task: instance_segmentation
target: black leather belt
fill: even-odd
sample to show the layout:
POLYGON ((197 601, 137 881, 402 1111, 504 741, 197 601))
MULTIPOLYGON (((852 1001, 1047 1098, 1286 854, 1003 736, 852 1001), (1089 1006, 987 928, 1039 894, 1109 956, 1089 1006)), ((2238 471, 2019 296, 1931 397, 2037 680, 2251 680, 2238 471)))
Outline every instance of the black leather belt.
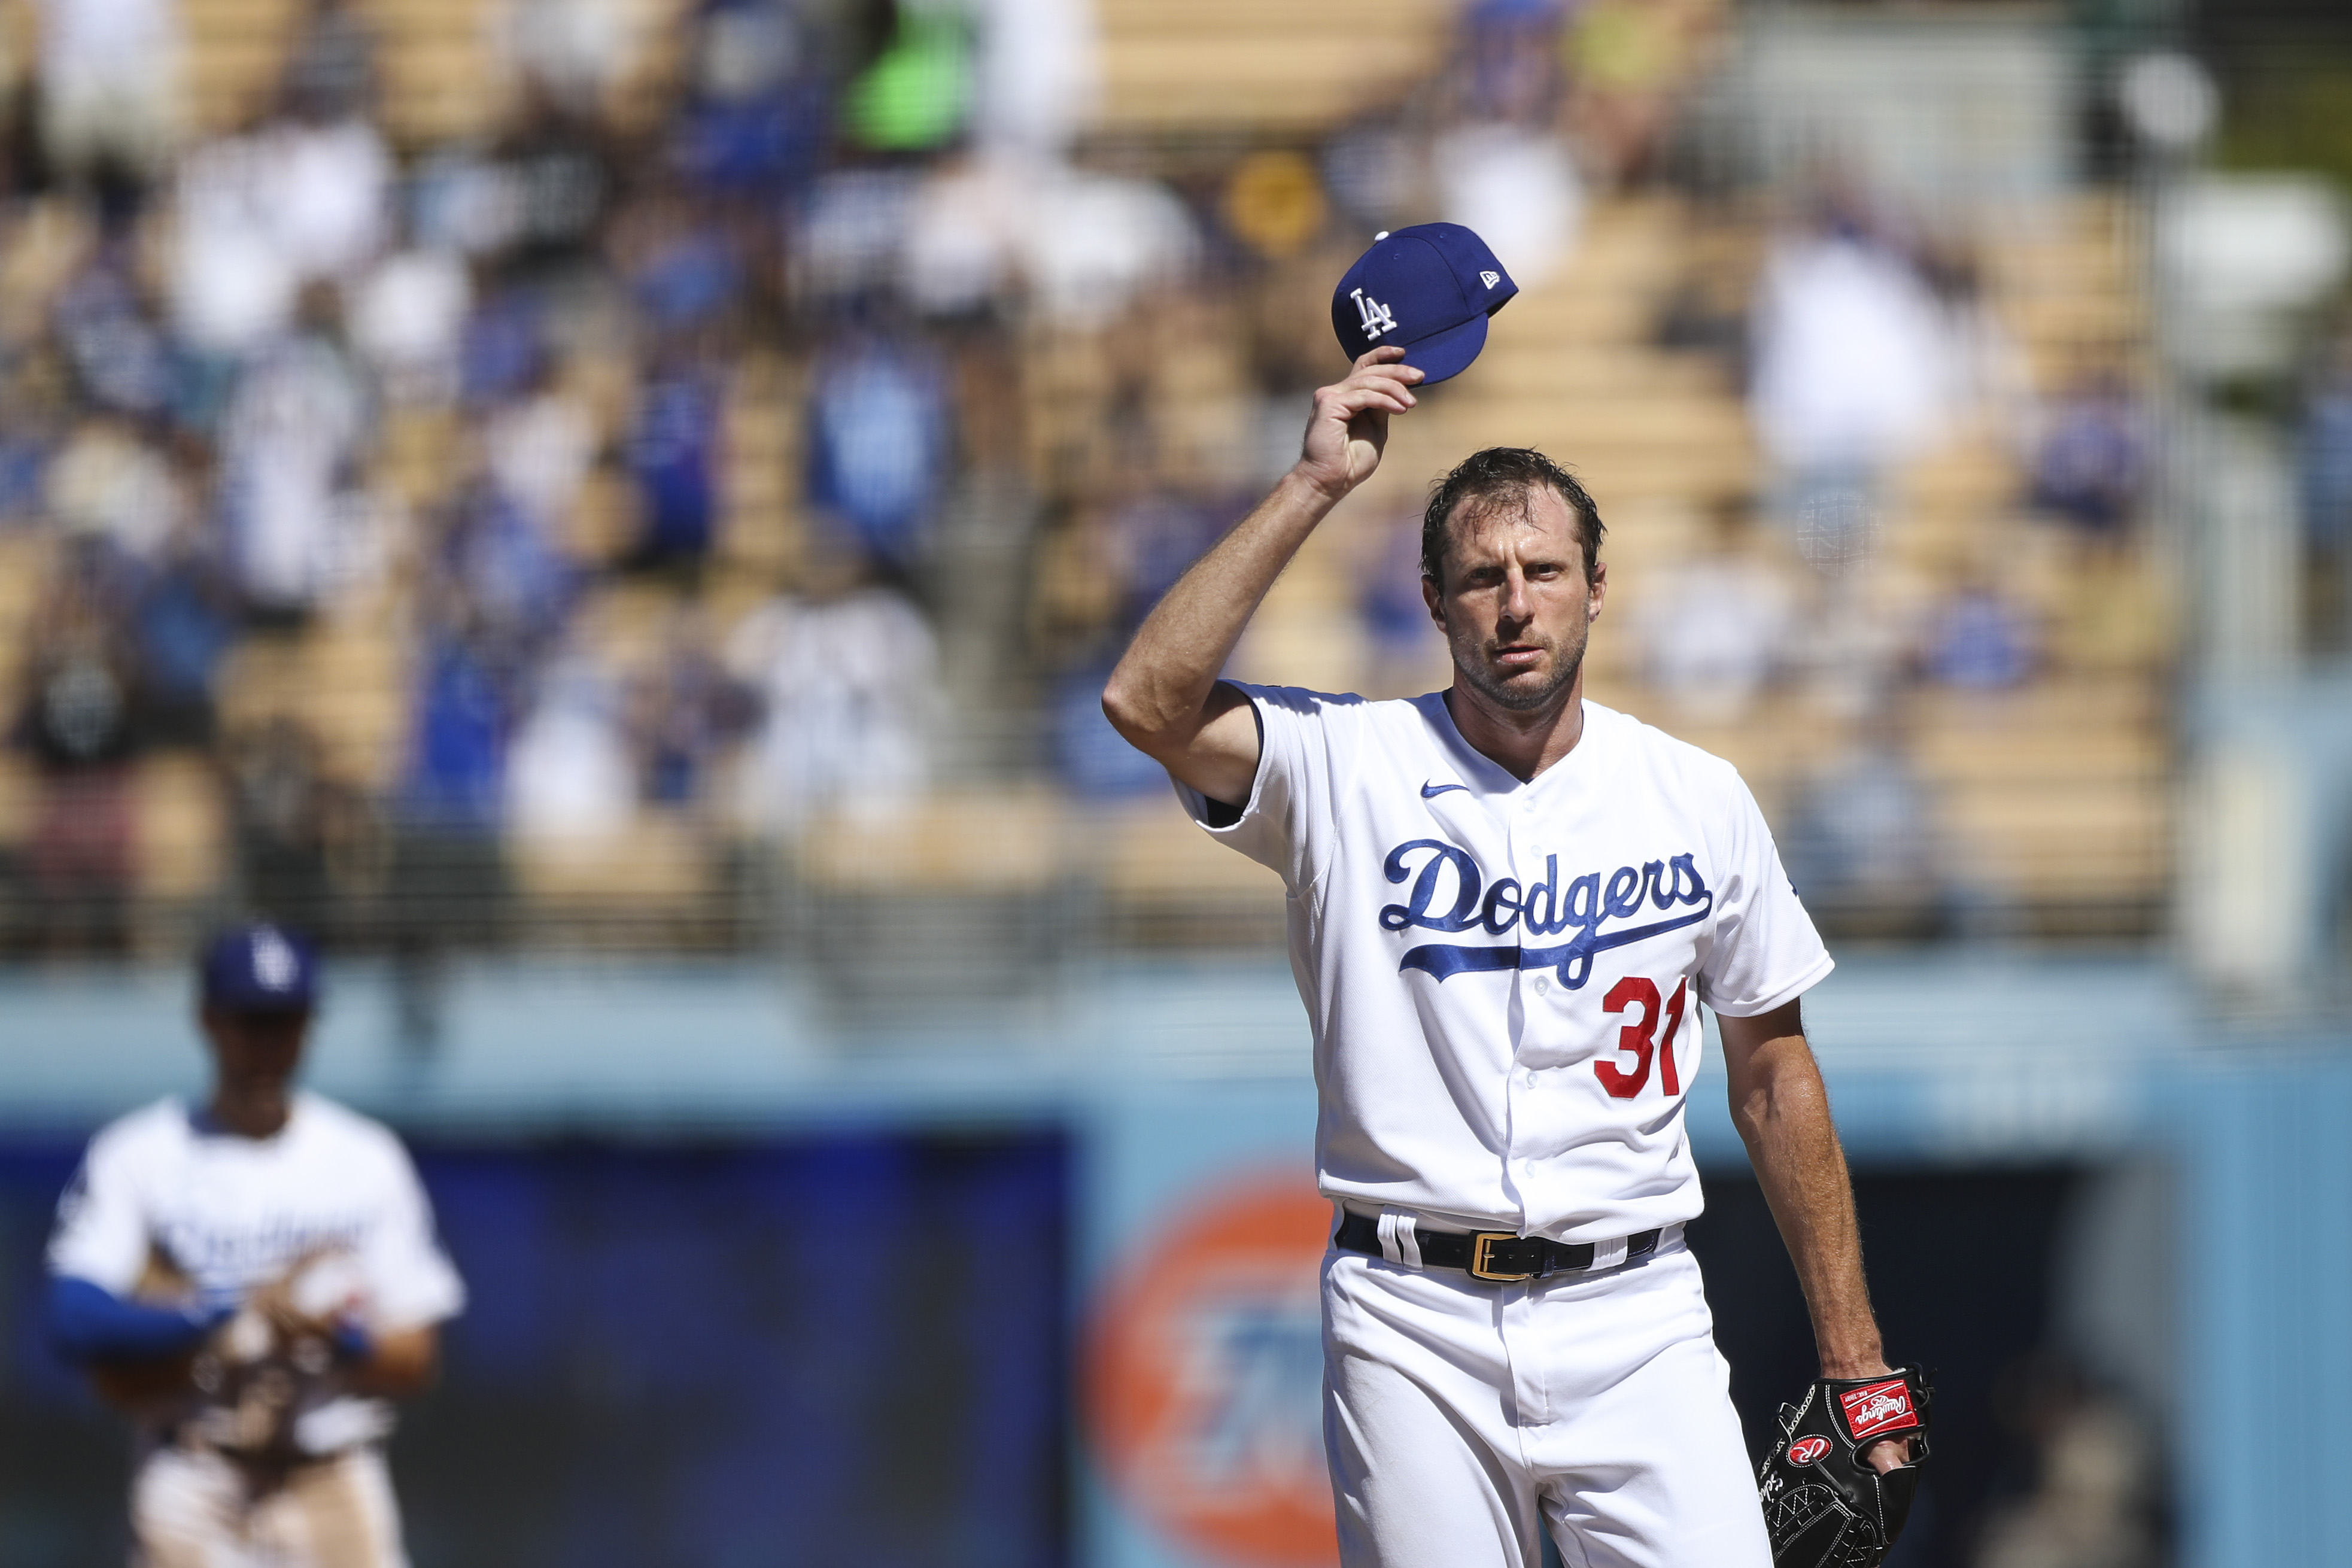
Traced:
MULTIPOLYGON (((1486 1232, 1466 1234, 1433 1231, 1415 1226, 1414 1233, 1423 1266, 1461 1269, 1474 1278, 1493 1282, 1518 1282, 1591 1268, 1596 1252, 1592 1243, 1567 1244, 1538 1237, 1522 1237, 1510 1233, 1486 1232)), ((1342 1249, 1375 1257, 1382 1256, 1377 1218, 1349 1211, 1336 1232, 1335 1244, 1342 1249)), ((1654 1251, 1662 1231, 1654 1229, 1627 1237, 1625 1258, 1629 1261, 1654 1251)))

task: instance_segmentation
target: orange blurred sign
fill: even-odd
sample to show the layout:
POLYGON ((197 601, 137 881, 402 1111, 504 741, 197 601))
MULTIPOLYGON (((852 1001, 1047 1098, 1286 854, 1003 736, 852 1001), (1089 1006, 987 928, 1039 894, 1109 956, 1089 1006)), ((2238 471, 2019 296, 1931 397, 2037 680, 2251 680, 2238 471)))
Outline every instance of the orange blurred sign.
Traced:
POLYGON ((1287 1170, 1215 1188, 1165 1227, 1157 1227, 1123 1262, 1096 1303, 1087 1353, 1087 1400, 1097 1456, 1123 1502, 1208 1562, 1247 1568, 1323 1568, 1337 1562, 1333 1506, 1322 1446, 1319 1268, 1333 1222, 1330 1204, 1287 1170))

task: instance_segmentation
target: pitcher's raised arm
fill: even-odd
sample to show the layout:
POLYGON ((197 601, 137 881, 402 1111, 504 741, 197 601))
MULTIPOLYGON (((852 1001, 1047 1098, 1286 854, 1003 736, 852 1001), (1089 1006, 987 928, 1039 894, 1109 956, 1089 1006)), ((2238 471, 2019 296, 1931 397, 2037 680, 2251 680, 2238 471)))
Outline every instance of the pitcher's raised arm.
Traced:
POLYGON ((1103 696, 1104 711, 1119 733, 1184 783, 1214 800, 1238 805, 1249 795, 1258 760, 1256 724, 1243 696, 1218 684, 1218 675, 1276 577, 1332 507, 1376 471, 1386 441, 1389 416, 1411 410, 1422 372, 1400 363, 1403 350, 1381 346, 1359 358, 1347 379, 1317 391, 1299 460, 1266 498, 1187 571, 1148 616, 1111 676, 1103 696))

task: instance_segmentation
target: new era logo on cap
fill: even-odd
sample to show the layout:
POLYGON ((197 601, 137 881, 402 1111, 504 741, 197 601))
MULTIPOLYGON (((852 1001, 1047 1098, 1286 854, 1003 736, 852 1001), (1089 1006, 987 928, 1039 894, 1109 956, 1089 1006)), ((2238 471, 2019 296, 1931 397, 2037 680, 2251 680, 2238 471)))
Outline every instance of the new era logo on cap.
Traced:
POLYGON ((1468 366, 1485 345, 1487 318, 1517 293, 1517 287, 1490 249, 1473 231, 1457 225, 1437 223, 1414 226, 1381 235, 1340 281, 1331 302, 1335 332, 1350 361, 1384 343, 1404 347, 1404 363, 1424 372, 1424 385, 1444 380, 1468 366))

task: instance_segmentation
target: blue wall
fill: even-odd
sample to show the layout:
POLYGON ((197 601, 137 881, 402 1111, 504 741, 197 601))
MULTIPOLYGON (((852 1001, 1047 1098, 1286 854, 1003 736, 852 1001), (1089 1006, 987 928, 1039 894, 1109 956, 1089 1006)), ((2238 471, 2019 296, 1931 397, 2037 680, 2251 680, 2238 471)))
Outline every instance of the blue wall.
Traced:
POLYGON ((2172 1132, 2189 1179, 2180 1256, 2189 1376, 2180 1472, 2196 1479, 2184 1501, 2189 1540, 2182 1561, 2216 1568, 2352 1563, 2352 1426, 2344 1417, 2352 1405, 2352 1064, 2332 1054, 2219 1065, 2181 1088, 2172 1132))
MULTIPOLYGON (((1044 1132, 970 1140, 876 1133, 656 1149, 582 1142, 534 1147, 423 1144, 416 1152, 447 1246, 468 1282, 473 1303, 446 1332, 444 1382, 409 1411, 393 1455, 415 1559, 432 1568, 723 1568, 741 1565, 1045 1568, 1066 1562, 1066 1218, 1069 1195, 1065 1140, 1044 1132)), ((39 1243, 76 1151, 54 1142, 0 1151, 0 1307, 9 1329, 0 1372, 0 1560, 19 1568, 120 1561, 124 1431, 47 1352, 37 1328, 39 1243)))

